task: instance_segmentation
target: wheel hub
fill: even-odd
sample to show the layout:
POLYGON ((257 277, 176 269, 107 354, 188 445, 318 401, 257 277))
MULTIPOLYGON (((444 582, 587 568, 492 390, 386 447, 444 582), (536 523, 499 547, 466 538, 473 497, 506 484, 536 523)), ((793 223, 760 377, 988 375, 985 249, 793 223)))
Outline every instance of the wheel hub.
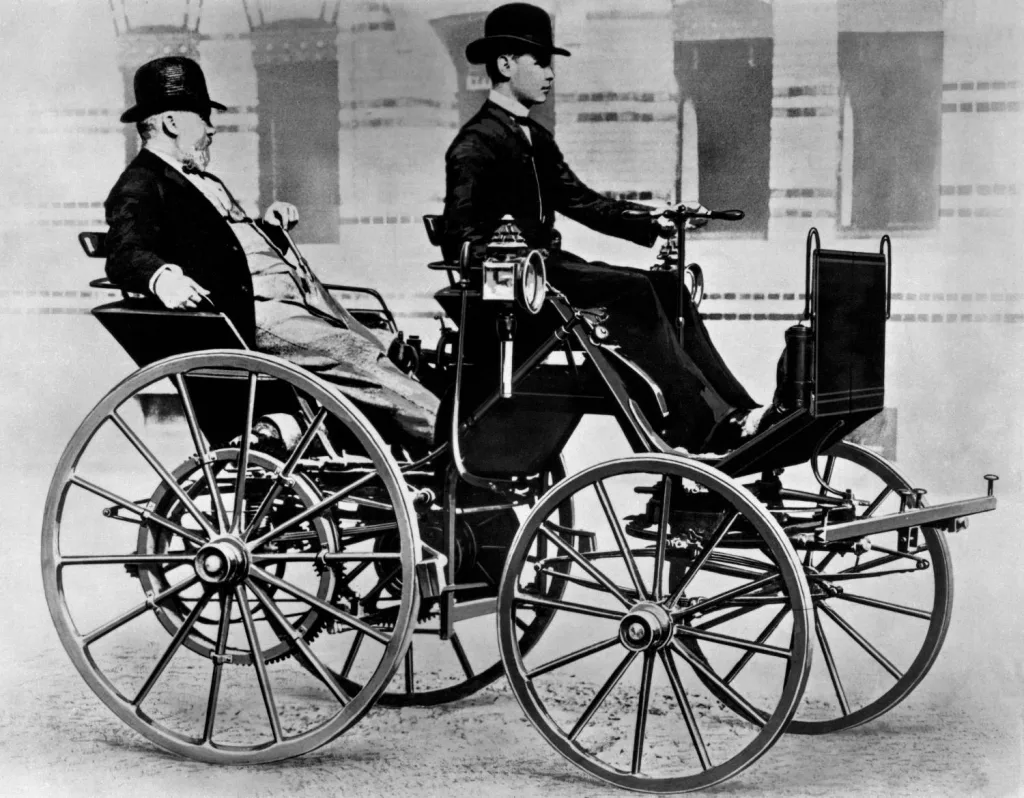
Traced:
POLYGON ((204 583, 213 586, 230 586, 240 583, 247 575, 249 568, 249 555, 247 547, 237 538, 225 536, 216 539, 204 545, 198 550, 194 562, 194 568, 197 575, 204 583))
POLYGON ((664 647, 673 639, 674 623, 668 612, 660 605, 648 602, 643 602, 633 607, 622 619, 619 626, 619 640, 628 649, 634 651, 656 650, 664 647))

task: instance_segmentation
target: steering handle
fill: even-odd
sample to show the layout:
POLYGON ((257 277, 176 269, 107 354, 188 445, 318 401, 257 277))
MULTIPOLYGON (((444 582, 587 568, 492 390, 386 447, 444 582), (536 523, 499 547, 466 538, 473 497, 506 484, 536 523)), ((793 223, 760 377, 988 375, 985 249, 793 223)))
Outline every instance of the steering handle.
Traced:
POLYGON ((737 209, 718 211, 709 211, 705 213, 699 213, 685 208, 671 209, 646 211, 640 210, 626 210, 624 216, 636 218, 646 216, 663 216, 678 224, 688 219, 699 218, 728 221, 741 221, 745 216, 744 211, 737 209))

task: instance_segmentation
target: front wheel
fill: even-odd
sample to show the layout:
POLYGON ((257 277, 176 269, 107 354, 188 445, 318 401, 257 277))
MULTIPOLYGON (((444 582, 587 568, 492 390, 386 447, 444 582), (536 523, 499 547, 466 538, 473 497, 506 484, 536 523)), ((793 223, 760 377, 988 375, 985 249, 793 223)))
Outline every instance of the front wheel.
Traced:
POLYGON ((777 522, 747 490, 715 469, 668 455, 637 455, 594 466, 558 484, 539 501, 516 537, 501 583, 498 608, 499 646, 513 692, 531 722, 559 753, 587 772, 620 787, 656 793, 680 792, 708 787, 735 775, 758 759, 777 740, 798 707, 810 666, 811 597, 800 564, 777 522), (786 608, 787 633, 779 643, 766 644, 748 618, 750 607, 786 608), (530 651, 520 645, 516 633, 521 614, 548 611, 552 617, 545 637, 530 651), (575 509, 575 535, 567 539, 553 518, 559 506, 571 498, 575 509), (735 681, 720 677, 742 661, 746 667, 735 681), (652 493, 661 498, 659 513, 650 513, 648 499, 652 493), (565 586, 559 598, 547 597, 551 583, 565 586), (771 706, 765 718, 756 707, 771 706), (742 708, 738 717, 728 705, 742 708))

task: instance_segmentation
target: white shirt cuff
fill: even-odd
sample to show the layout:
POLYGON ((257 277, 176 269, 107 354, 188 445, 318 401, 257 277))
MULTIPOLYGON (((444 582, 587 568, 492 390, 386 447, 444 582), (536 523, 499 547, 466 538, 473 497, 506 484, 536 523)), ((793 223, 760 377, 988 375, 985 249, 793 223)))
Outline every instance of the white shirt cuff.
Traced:
POLYGON ((169 272, 175 273, 179 276, 183 274, 181 268, 175 264, 168 263, 161 266, 151 277, 148 283, 149 293, 155 295, 155 288, 157 281, 164 273, 169 272))

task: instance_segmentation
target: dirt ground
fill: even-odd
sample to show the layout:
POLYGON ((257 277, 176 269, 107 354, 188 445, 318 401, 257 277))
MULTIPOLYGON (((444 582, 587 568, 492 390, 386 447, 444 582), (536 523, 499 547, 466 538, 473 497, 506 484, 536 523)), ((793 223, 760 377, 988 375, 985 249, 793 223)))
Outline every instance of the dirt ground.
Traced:
MULTIPOLYGON (((61 648, 47 612, 39 573, 39 530, 43 503, 54 463, 78 420, 124 369, 120 363, 99 366, 67 357, 70 346, 94 341, 112 349, 85 317, 59 319, 27 336, 27 328, 3 319, 4 428, 0 443, 0 532, 6 544, 0 575, 0 772, 0 796, 171 796, 479 796, 588 796, 625 794, 587 776, 559 757, 529 724, 503 680, 462 703, 433 709, 375 710, 341 738, 311 754, 277 765, 229 768, 199 764, 164 753, 121 723, 88 689, 61 648), (39 357, 28 358, 23 343, 34 340, 39 357)), ((1021 794, 1024 777, 1022 768, 1024 659, 1021 655, 1024 549, 1019 542, 1022 495, 1011 481, 996 513, 980 518, 950 542, 957 575, 954 619, 942 654, 924 683, 901 705, 881 719, 853 731, 825 737, 784 737, 748 771, 708 792, 743 795, 944 796, 1021 794)), ((572 701, 573 684, 557 687, 572 701)), ((963 493, 980 493, 980 478, 963 493)), ((946 441, 949 457, 958 450, 946 441)))

